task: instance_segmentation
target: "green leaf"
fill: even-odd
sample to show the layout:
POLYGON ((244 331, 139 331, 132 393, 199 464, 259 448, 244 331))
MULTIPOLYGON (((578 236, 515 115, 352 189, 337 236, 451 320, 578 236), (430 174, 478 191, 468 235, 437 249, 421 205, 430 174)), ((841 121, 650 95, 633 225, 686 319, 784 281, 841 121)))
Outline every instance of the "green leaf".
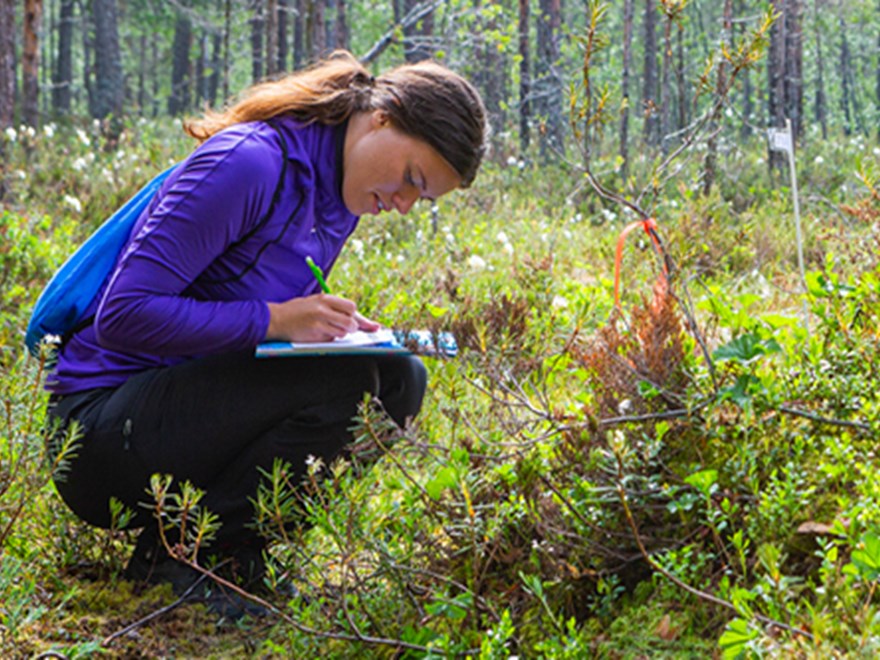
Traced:
POLYGON ((858 550, 854 550, 851 555, 851 560, 862 577, 868 580, 877 580, 880 576, 880 535, 869 533, 863 537, 858 550))
POLYGON ((744 409, 750 405, 752 397, 755 392, 760 391, 761 381, 750 374, 741 374, 733 385, 720 391, 720 400, 730 400, 740 407, 744 409))
POLYGON ((736 660, 746 657, 746 652, 749 644, 759 638, 760 633, 750 627, 748 622, 742 619, 737 618, 729 622, 724 633, 720 636, 719 644, 725 660, 736 660))
POLYGON ((744 334, 716 349, 713 354, 713 359, 718 362, 733 361, 745 365, 764 355, 781 351, 779 344, 773 338, 762 339, 758 333, 753 332, 744 334))
POLYGON ((429 496, 435 500, 439 500, 445 490, 455 487, 456 481, 456 471, 451 467, 444 467, 437 472, 434 478, 430 480, 426 483, 425 488, 429 496))
POLYGON ((718 476, 717 470, 708 469, 700 471, 690 475, 684 479, 685 483, 691 486, 708 498, 716 488, 718 476))

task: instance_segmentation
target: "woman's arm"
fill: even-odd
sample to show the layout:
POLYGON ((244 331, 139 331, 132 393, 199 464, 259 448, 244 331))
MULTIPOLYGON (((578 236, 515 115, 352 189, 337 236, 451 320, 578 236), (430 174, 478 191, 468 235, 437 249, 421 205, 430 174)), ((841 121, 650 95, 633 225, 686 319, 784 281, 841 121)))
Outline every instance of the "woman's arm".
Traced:
POLYGON ((96 328, 99 343, 111 349, 165 355, 209 354, 253 347, 266 336, 271 314, 265 301, 258 300, 224 301, 198 300, 181 295, 203 270, 259 221, 268 210, 281 169, 281 154, 274 131, 261 132, 251 127, 246 132, 233 130, 208 141, 197 150, 129 246, 112 277, 97 313, 96 328))

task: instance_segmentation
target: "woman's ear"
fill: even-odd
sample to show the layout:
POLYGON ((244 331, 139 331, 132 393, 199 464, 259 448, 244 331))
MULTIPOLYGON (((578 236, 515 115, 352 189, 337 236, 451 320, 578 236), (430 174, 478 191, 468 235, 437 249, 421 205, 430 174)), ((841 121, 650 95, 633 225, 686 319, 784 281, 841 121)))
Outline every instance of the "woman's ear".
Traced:
POLYGON ((372 128, 383 128, 390 125, 390 119, 387 112, 381 109, 377 109, 372 112, 371 119, 371 124, 372 128))

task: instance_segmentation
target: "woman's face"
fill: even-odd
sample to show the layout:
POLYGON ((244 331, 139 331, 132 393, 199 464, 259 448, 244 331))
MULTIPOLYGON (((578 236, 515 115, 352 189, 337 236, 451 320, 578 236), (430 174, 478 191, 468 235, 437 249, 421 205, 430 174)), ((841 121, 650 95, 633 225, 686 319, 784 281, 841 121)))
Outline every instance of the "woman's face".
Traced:
POLYGON ((356 215, 375 214, 394 209, 405 215, 418 199, 435 199, 460 186, 461 179, 452 167, 429 145, 394 128, 385 112, 378 110, 355 115, 350 119, 345 140, 343 163, 344 172, 342 190, 343 200, 349 211, 356 215))

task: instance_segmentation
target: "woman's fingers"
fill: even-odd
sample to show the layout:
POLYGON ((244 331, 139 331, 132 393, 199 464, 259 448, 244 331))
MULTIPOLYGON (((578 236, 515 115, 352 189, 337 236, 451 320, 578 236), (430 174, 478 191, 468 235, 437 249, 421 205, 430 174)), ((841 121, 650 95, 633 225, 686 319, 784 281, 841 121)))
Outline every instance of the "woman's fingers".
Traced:
POLYGON ((359 312, 354 312, 354 318, 357 323, 357 329, 366 332, 374 332, 380 328, 380 324, 363 316, 359 312))
POLYGON ((356 318, 356 305, 350 300, 326 294, 319 294, 308 297, 292 299, 282 303, 269 303, 270 321, 266 339, 308 342, 331 340, 357 330, 360 326, 356 318))

